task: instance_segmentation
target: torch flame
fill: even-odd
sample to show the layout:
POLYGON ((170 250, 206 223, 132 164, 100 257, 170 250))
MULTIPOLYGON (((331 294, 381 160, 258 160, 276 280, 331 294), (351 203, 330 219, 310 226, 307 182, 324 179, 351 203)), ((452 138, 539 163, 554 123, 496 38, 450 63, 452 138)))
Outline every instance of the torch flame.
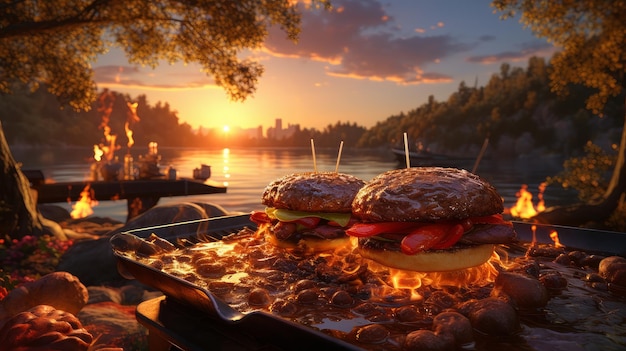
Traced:
POLYGON ((124 127, 125 129, 126 135, 128 139, 127 145, 129 149, 130 148, 134 145, 133 132, 130 128, 128 122, 126 122, 124 127))
POLYGON ((129 149, 134 145, 133 133, 131 127, 135 122, 141 121, 137 114, 137 109, 138 103, 133 103, 127 102, 128 111, 127 112, 127 119, 124 126, 125 130, 128 140, 127 145, 129 149))
POLYGON ((94 199, 94 193, 89 184, 87 184, 80 194, 80 199, 72 207, 73 209, 70 214, 72 218, 77 219, 86 217, 94 213, 92 207, 98 205, 98 201, 94 199))
POLYGON ((101 161, 103 154, 104 156, 105 151, 97 145, 94 145, 93 149, 94 151, 94 159, 99 162, 100 161, 101 161))

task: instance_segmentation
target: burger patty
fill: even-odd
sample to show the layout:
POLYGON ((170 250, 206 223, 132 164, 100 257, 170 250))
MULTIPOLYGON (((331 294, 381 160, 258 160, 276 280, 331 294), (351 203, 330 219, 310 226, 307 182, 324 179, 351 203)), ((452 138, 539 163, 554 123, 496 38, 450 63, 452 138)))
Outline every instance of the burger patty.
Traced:
POLYGON ((295 223, 283 222, 276 222, 271 227, 271 231, 278 240, 297 241, 304 237, 313 237, 321 239, 334 239, 346 236, 344 228, 328 225, 321 225, 311 229, 305 228, 297 231, 297 226, 295 223))
POLYGON ((347 213, 351 212, 352 201, 359 189, 365 185, 364 181, 348 174, 332 172, 309 172, 307 173, 298 173, 287 175, 272 182, 266 187, 262 196, 262 203, 267 206, 282 209, 319 212, 340 212, 347 213))
POLYGON ((513 227, 509 225, 478 224, 477 224, 472 229, 461 237, 460 242, 487 244, 504 244, 513 242, 517 237, 516 233, 513 227))
MULTIPOLYGON (((504 244, 513 242, 516 238, 516 234, 513 228, 507 225, 493 224, 482 224, 480 225, 476 225, 468 232, 464 234, 462 238, 452 248, 443 250, 454 250, 455 246, 490 244, 504 244)), ((378 250, 401 251, 399 240, 383 240, 370 237, 366 237, 364 238, 359 238, 359 246, 364 248, 378 250)))
POLYGON ((414 167, 410 168, 390 170, 377 176, 360 189, 355 198, 352 205, 352 213, 366 222, 403 221, 435 221, 445 219, 459 219, 486 216, 504 211, 503 201, 501 197, 493 186, 476 175, 465 170, 453 168, 435 167, 414 167))

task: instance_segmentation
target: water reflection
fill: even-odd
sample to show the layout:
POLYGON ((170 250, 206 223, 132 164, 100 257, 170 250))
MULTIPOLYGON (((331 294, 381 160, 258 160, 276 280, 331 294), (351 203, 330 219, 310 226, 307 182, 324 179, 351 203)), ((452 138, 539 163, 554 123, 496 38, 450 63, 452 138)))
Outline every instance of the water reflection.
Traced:
POLYGON ((230 149, 226 148, 225 147, 222 151, 223 159, 223 176, 225 180, 222 182, 224 186, 229 186, 228 178, 229 180, 230 178, 230 169, 229 165, 230 149))
MULTIPOLYGON (((273 180, 289 173, 314 171, 311 148, 235 148, 203 149, 169 148, 158 146, 162 165, 172 165, 177 169, 179 177, 192 178, 193 170, 202 164, 209 165, 222 170, 211 175, 210 181, 227 184, 228 193, 183 197, 162 198, 158 204, 176 203, 183 201, 216 203, 231 211, 246 212, 256 209, 262 208, 261 195, 266 185, 273 180)), ((516 203, 516 195, 522 184, 527 184, 530 192, 537 194, 538 188, 547 176, 553 176, 562 170, 562 160, 557 158, 525 158, 512 160, 495 160, 483 159, 476 172, 495 186, 503 197, 507 209, 516 203)), ((22 169, 38 169, 43 171, 47 179, 55 181, 72 181, 90 179, 90 161, 93 155, 91 148, 78 149, 22 149, 12 150, 15 160, 24 164, 22 169)), ((399 167, 398 162, 390 150, 363 150, 343 148, 338 166, 339 172, 351 174, 367 181, 385 171, 399 167)), ((126 218, 126 201, 101 201, 94 215, 122 220, 126 218)), ((338 154, 337 148, 317 148, 316 153, 316 164, 318 171, 333 171, 337 168, 338 154)), ((572 193, 566 192, 556 186, 549 186, 544 193, 544 199, 547 207, 565 203, 574 199, 572 193)), ((146 153, 148 148, 133 147, 132 152, 138 155, 146 153)), ((473 167, 473 160, 468 167, 473 167)), ((68 207, 67 203, 59 205, 68 207)))

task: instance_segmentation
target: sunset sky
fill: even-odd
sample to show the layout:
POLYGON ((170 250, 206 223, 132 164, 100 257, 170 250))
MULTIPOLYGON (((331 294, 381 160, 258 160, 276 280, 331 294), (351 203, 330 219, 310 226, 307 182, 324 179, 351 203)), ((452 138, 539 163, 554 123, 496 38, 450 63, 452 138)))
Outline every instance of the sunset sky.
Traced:
POLYGON ((281 30, 273 31, 262 50, 246 53, 265 65, 265 72, 259 82, 256 94, 243 102, 231 102, 223 90, 212 83, 212 79, 201 72, 198 65, 170 65, 164 63, 155 69, 128 64, 122 52, 112 51, 99 59, 94 68, 98 87, 128 93, 132 97, 146 95, 151 106, 159 101, 169 103, 172 110, 177 111, 180 121, 189 123, 192 127, 221 128, 225 125, 244 128, 273 126, 275 119, 282 118, 284 126, 297 123, 304 127, 322 130, 325 126, 339 122, 357 123, 368 128, 390 116, 417 108, 433 95, 437 101, 445 101, 463 80, 468 86, 485 85, 493 74, 498 73, 502 62, 525 68, 529 57, 538 56, 548 59, 554 52, 552 45, 535 36, 518 22, 518 18, 502 20, 490 5, 490 0, 424 0, 420 1, 398 0, 332 0, 334 11, 313 10, 304 12, 299 44, 288 41, 281 30))

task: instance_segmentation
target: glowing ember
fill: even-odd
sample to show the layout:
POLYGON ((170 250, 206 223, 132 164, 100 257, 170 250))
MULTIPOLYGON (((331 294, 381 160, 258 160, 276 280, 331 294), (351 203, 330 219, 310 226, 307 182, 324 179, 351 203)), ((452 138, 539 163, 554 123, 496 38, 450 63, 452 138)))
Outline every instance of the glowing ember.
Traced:
POLYGON ((98 205, 98 201, 94 199, 94 193, 89 184, 87 184, 80 194, 80 198, 76 204, 72 205, 73 209, 70 214, 72 218, 77 219, 86 217, 94 213, 92 207, 93 207, 98 205))
POLYGON ((536 207, 533 203, 533 195, 528 189, 528 184, 523 184, 520 189, 516 194, 517 198, 516 204, 509 209, 510 214, 515 217, 528 219, 533 217, 539 213, 545 210, 545 204, 543 196, 547 184, 544 182, 539 185, 538 190, 539 188, 538 198, 539 200, 536 207))

